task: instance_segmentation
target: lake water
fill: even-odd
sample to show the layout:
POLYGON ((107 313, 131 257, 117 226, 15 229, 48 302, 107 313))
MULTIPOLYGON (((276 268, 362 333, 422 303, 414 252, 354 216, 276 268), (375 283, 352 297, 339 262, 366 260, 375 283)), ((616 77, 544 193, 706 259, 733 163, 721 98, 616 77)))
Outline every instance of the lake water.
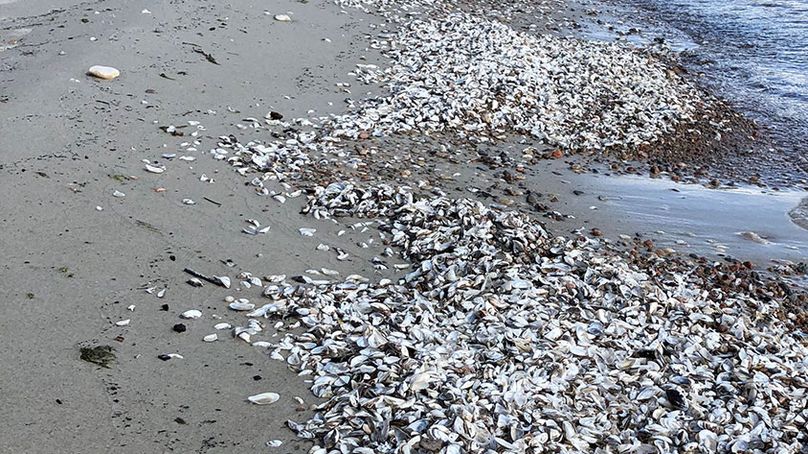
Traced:
POLYGON ((616 31, 625 31, 635 25, 643 31, 638 35, 626 37, 630 41, 649 41, 662 36, 673 49, 683 52, 684 60, 691 71, 705 74, 701 80, 754 119, 772 128, 772 137, 793 163, 808 172, 808 0, 615 0, 607 3, 587 2, 607 9, 606 21, 612 20, 616 31))

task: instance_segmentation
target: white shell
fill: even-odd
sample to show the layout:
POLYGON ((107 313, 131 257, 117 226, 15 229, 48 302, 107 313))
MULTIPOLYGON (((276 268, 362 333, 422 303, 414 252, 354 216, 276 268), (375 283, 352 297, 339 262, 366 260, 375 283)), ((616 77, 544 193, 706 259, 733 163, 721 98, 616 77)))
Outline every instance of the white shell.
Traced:
POLYGON ((285 14, 276 14, 274 17, 275 20, 281 22, 291 22, 291 20, 292 20, 290 16, 285 14))
POLYGON ((129 325, 131 320, 129 319, 124 319, 126 320, 122 320, 115 323, 118 326, 125 326, 129 325))
POLYGON ((239 300, 228 305, 229 308, 236 311, 250 311, 254 309, 255 305, 244 300, 239 300))
POLYGON ((233 326, 228 323, 219 323, 215 325, 214 324, 214 329, 219 330, 229 329, 233 326))
POLYGON ((312 237, 316 231, 316 229, 312 228, 300 228, 299 231, 302 236, 305 236, 312 237))
POLYGON ((164 167, 160 167, 154 166, 150 164, 145 164, 145 170, 151 173, 160 174, 164 173, 165 172, 165 168, 164 167))
POLYGON ((180 315, 181 318, 190 319, 197 319, 201 317, 202 316, 202 312, 198 310, 187 310, 180 315))
POLYGON ((225 288, 229 289, 231 286, 231 280, 229 277, 223 276, 213 276, 213 278, 220 282, 225 288))
POLYGON ((258 405, 264 405, 271 404, 278 401, 280 398, 279 394, 271 392, 267 392, 247 397, 247 399, 251 402, 258 405))
POLYGON ((206 342, 213 342, 217 340, 218 340, 218 335, 214 333, 214 334, 207 335, 203 337, 203 341, 206 342))

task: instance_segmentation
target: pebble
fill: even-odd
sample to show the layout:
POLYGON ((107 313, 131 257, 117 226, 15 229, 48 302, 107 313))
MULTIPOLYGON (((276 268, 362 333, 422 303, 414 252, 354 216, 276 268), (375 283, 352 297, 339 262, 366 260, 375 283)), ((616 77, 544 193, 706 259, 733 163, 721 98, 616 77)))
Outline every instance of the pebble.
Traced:
POLYGON ((89 68, 88 73, 93 76, 97 78, 107 80, 111 80, 116 78, 120 76, 120 71, 117 69, 112 67, 96 65, 89 68))

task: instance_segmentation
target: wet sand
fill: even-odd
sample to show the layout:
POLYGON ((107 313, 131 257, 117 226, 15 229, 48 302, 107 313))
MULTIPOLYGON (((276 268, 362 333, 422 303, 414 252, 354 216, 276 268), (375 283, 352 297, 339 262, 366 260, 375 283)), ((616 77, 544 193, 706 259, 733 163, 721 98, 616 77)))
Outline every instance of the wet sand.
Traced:
POLYGON ((0 452, 259 452, 271 438, 285 441, 283 452, 306 452, 309 446, 283 427, 287 419, 304 419, 293 396, 314 402, 305 382, 279 363, 268 360, 264 350, 227 338, 212 344, 200 342, 216 323, 241 317, 228 312, 222 298, 237 291, 186 285, 185 266, 211 274, 237 273, 241 269, 286 272, 327 265, 313 255, 316 242, 302 240, 296 230, 302 220, 294 203, 270 206, 244 189, 242 177, 208 156, 209 147, 191 153, 177 146, 194 138, 169 136, 158 127, 201 120, 208 129, 198 133, 209 143, 219 134, 239 133, 235 125, 248 116, 262 117, 272 109, 290 116, 340 111, 348 94, 335 87, 363 56, 375 57, 358 45, 367 25, 361 12, 346 15, 326 2, 268 4, 258 1, 159 3, 144 1, 65 2, 62 12, 46 14, 53 2, 21 2, 0 6, 4 30, 32 29, 19 46, 0 54, 0 138, 2 231, 0 251, 4 257, 0 331, 9 346, 0 352, 4 428, 0 437, 0 452), (80 346, 112 345, 118 359, 108 370, 80 360, 80 346), (164 175, 144 173, 141 159, 153 160, 168 152, 196 156, 194 163, 176 161, 164 175), (112 82, 95 81, 84 73, 95 63, 120 68, 122 77, 112 82), (254 237, 240 233, 249 217, 273 222, 272 236, 254 237), (245 397, 265 391, 279 392, 283 398, 270 408, 250 405, 245 397), (177 315, 190 308, 204 311, 200 320, 182 321, 177 315), (277 23, 270 14, 292 12, 293 23, 277 23), (163 362, 156 357, 164 353, 180 353, 186 358, 163 362), (149 287, 169 288, 162 299, 144 291, 149 287), (186 333, 174 333, 170 328, 180 321, 188 326, 186 333), (219 64, 210 63, 195 48, 211 54, 219 64), (214 177, 214 184, 200 182, 202 173, 214 177), (198 201, 193 207, 181 204, 184 197, 198 201), (231 269, 221 262, 229 258, 237 265, 231 269), (131 318, 126 328, 114 323, 131 318), (124 198, 113 197, 115 189, 126 194, 124 198))

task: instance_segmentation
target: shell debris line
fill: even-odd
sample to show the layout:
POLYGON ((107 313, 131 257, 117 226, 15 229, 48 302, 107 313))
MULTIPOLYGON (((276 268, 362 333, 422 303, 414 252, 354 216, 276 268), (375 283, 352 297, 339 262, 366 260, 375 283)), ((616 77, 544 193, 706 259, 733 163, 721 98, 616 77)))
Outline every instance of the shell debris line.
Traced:
MULTIPOLYGON (((362 219, 380 234, 387 257, 398 255, 402 278, 374 280, 323 269, 328 279, 274 275, 256 283, 267 303, 229 298, 231 312, 250 319, 245 327, 218 323, 214 329, 232 329, 236 338, 262 348, 310 382, 312 393, 322 400, 309 420, 286 423, 299 437, 314 441, 313 453, 722 452, 799 452, 808 440, 808 334, 794 327, 783 314, 787 296, 783 289, 749 272, 741 279, 730 265, 701 265, 668 257, 637 258, 599 238, 553 236, 529 215, 465 198, 450 198, 436 186, 423 191, 404 186, 342 181, 327 174, 333 157, 347 168, 359 168, 366 157, 352 153, 351 141, 402 133, 450 133, 472 142, 489 142, 509 132, 528 134, 548 144, 574 149, 632 148, 650 144, 709 110, 709 98, 650 54, 623 46, 517 32, 503 22, 466 12, 445 12, 443 2, 413 2, 419 13, 398 12, 393 1, 339 0, 337 4, 371 10, 398 25, 384 50, 390 66, 358 65, 353 74, 362 82, 382 83, 387 94, 353 101, 350 113, 325 118, 284 120, 282 115, 267 114, 265 124, 283 130, 283 138, 242 143, 233 135, 221 136, 210 156, 231 164, 255 193, 278 201, 306 194, 305 221, 362 219), (293 329, 262 341, 270 326, 293 329), (310 181, 338 181, 317 186, 310 181)), ((275 403, 281 396, 266 392, 247 399, 256 404, 275 403)), ((328 242, 313 227, 300 227, 300 235, 328 242)), ((215 276, 219 285, 230 289, 230 281, 215 276)), ((257 221, 245 233, 257 233, 257 221)))

